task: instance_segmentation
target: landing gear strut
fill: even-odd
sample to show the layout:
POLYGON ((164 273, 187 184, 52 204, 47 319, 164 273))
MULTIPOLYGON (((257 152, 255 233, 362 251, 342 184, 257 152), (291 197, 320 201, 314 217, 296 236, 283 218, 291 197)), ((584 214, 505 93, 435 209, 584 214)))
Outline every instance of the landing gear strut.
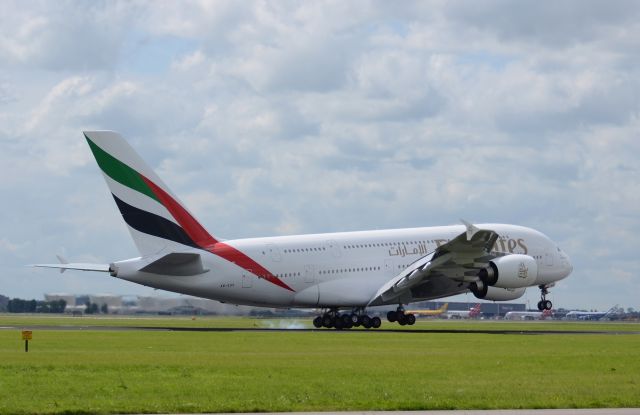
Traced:
POLYGON ((411 325, 415 324, 416 319, 414 314, 410 313, 406 314, 404 308, 400 304, 396 311, 389 311, 387 314, 387 318, 389 322, 398 322, 402 326, 407 325, 411 325))
POLYGON ((376 329, 381 326, 381 319, 376 316, 370 316, 364 313, 364 308, 359 308, 355 309, 350 313, 339 313, 338 308, 332 308, 313 319, 313 324, 315 328, 334 328, 338 330, 344 329, 348 329, 361 326, 366 329, 374 328, 376 329))
POLYGON ((538 303, 537 306, 539 311, 550 310, 551 310, 553 306, 551 301, 546 299, 546 295, 549 294, 548 287, 549 286, 544 285, 540 285, 539 287, 541 291, 541 299, 538 303))

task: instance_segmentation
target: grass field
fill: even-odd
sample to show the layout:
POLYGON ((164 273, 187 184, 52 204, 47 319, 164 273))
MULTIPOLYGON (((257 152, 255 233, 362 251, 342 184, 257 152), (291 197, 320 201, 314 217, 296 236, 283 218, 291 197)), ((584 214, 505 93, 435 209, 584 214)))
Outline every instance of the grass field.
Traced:
MULTIPOLYGON (((248 332, 103 331, 90 329, 78 330, 35 330, 29 353, 24 353, 18 330, 0 330, 0 413, 70 413, 295 411, 393 409, 631 407, 640 407, 640 335, 579 334, 523 335, 518 334, 347 332, 324 331, 248 332)), ((24 326, 50 324, 91 326, 110 325, 157 327, 259 327, 281 324, 274 320, 202 318, 126 319, 49 318, 0 315, 0 326, 24 326)), ((638 324, 454 322, 429 321, 413 327, 439 329, 488 330, 495 326, 501 330, 540 329, 584 330, 640 331, 638 324)))

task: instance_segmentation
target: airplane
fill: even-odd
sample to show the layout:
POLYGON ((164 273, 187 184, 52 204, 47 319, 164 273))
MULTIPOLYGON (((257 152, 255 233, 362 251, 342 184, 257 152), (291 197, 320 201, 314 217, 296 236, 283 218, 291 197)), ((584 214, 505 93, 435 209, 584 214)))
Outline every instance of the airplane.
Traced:
POLYGON ((466 221, 461 225, 267 237, 227 240, 212 235, 203 227, 132 147, 118 133, 110 131, 85 131, 84 136, 139 252, 139 256, 106 264, 76 263, 38 264, 33 266, 109 273, 113 277, 154 288, 236 304, 288 308, 319 308, 324 311, 313 320, 313 326, 339 329, 355 327, 380 328, 382 319, 367 312, 370 307, 397 304, 396 310, 387 312, 387 321, 407 324, 416 320, 403 308, 406 304, 472 292, 479 300, 506 301, 521 297, 528 286, 540 288, 539 309, 551 309, 552 304, 546 297, 549 288, 573 272, 569 257, 547 236, 531 228, 505 224, 472 224, 466 221))
POLYGON ((478 303, 473 307, 469 310, 450 310, 445 313, 445 316, 450 319, 462 319, 475 318, 481 315, 481 304, 478 303))
POLYGON ((504 319, 507 320, 543 320, 552 317, 552 310, 544 310, 542 311, 510 311, 505 314, 504 319))
POLYGON ((563 319, 568 320, 600 320, 605 318, 611 315, 615 314, 618 309, 617 303, 616 305, 605 312, 591 312, 574 310, 570 311, 565 315, 563 319))
MULTIPOLYGON (((416 316, 439 316, 446 312, 448 308, 448 303, 444 303, 440 308, 432 310, 428 309, 417 309, 405 310, 408 311, 407 315, 410 314, 416 316)), ((406 322, 409 324, 413 324, 415 323, 406 322)))

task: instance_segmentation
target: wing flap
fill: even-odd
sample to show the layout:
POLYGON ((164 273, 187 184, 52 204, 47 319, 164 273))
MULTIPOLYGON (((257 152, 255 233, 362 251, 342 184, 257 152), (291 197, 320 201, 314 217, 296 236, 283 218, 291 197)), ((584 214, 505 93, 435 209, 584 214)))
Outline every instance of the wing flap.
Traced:
POLYGON ((411 264, 395 277, 381 287, 368 304, 370 306, 387 304, 401 298, 406 298, 407 293, 414 287, 424 282, 434 275, 442 275, 462 283, 471 282, 477 279, 477 270, 483 266, 488 258, 492 258, 490 252, 499 235, 491 230, 480 229, 470 223, 463 221, 467 229, 462 233, 440 247, 411 264))

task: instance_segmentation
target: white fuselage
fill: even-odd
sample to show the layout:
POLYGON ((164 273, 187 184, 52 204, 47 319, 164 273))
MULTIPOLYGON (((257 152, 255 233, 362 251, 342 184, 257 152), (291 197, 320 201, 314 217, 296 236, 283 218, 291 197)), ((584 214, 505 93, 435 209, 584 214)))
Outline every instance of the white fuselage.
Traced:
MULTIPOLYGON (((223 258, 202 250, 192 250, 202 255, 205 272, 194 276, 163 276, 137 271, 151 259, 139 258, 114 263, 118 278, 157 288, 231 303, 277 307, 366 307, 381 286, 397 275, 413 262, 465 231, 465 226, 449 226, 305 235, 228 240, 224 242, 245 254, 284 282, 291 290, 278 286, 223 258)), ((538 274, 534 285, 549 284, 566 277, 572 271, 569 259, 548 237, 532 229, 515 225, 487 224, 477 226, 490 228, 501 236, 492 250, 499 252, 527 254, 538 262, 538 274)), ((455 283, 452 275, 451 284, 441 286, 427 297, 414 300, 440 298, 466 292, 468 287, 455 283)))

